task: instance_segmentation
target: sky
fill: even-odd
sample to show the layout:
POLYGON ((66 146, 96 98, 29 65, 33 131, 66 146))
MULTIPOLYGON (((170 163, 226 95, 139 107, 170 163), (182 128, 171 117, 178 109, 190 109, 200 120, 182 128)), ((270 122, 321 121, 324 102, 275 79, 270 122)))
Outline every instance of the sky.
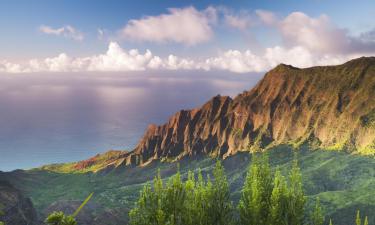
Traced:
POLYGON ((174 71, 178 73, 182 71, 225 71, 241 74, 266 71, 280 63, 290 64, 300 67, 308 67, 318 65, 338 64, 357 57, 375 55, 375 1, 371 0, 281 0, 211 1, 207 0, 185 1, 151 1, 139 0, 135 1, 97 0, 52 0, 1 0, 0 5, 0 72, 5 74, 47 72, 98 72, 119 71, 123 72, 136 71, 174 71))

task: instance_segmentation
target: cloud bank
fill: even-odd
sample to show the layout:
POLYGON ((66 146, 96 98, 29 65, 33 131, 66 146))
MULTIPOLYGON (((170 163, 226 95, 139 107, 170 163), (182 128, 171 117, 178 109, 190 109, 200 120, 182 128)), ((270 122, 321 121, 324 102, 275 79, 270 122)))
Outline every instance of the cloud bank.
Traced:
POLYGON ((95 55, 86 57, 71 57, 64 53, 62 53, 55 57, 40 59, 33 59, 23 64, 12 63, 7 61, 0 61, 0 72, 15 73, 40 72, 69 72, 92 71, 134 71, 157 70, 201 70, 210 71, 215 70, 228 71, 236 73, 261 72, 268 70, 280 63, 290 64, 300 67, 307 67, 317 65, 325 65, 342 63, 352 58, 361 56, 356 54, 344 55, 317 55, 313 53, 307 48, 300 46, 289 48, 278 46, 270 48, 266 48, 263 54, 259 55, 255 54, 250 50, 241 51, 237 50, 228 50, 211 57, 199 59, 194 59, 179 57, 171 54, 166 57, 154 55, 149 49, 142 53, 138 49, 124 50, 117 42, 110 42, 108 49, 104 54, 95 55))

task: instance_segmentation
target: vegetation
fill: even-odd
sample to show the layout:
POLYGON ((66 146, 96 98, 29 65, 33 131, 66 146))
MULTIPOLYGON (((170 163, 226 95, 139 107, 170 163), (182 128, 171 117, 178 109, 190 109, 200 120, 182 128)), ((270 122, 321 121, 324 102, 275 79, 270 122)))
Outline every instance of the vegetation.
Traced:
MULTIPOLYGON (((0 179, 7 180, 26 196, 31 198, 36 209, 41 215, 53 203, 59 200, 85 199, 91 192, 95 192, 95 196, 90 201, 96 206, 88 208, 81 214, 99 221, 103 211, 109 212, 125 225, 128 220, 128 213, 138 199, 140 190, 157 176, 159 170, 165 184, 177 169, 177 163, 169 163, 155 162, 147 166, 141 168, 119 168, 115 170, 102 172, 81 174, 59 173, 42 170, 17 171, 9 173, 0 173, 0 179)), ((324 224, 329 224, 329 217, 334 224, 354 224, 357 208, 364 215, 368 216, 369 225, 374 225, 375 217, 374 213, 375 207, 375 162, 374 158, 348 154, 341 152, 314 150, 301 146, 298 151, 298 156, 304 191, 306 198, 304 218, 309 218, 315 207, 315 201, 319 197, 323 213, 326 218, 324 224)), ((238 153, 237 155, 229 157, 223 161, 230 190, 230 198, 238 213, 237 206, 241 198, 243 188, 248 170, 245 169, 254 162, 248 153, 238 153)), ((293 165, 293 148, 285 145, 267 150, 269 157, 269 164, 273 176, 278 169, 281 175, 285 175, 285 182, 288 182, 288 174, 293 165)), ((208 157, 203 157, 198 159, 186 161, 180 161, 180 173, 182 181, 187 179, 189 170, 195 172, 195 178, 198 179, 198 168, 201 168, 202 175, 205 180, 208 174, 213 178, 212 172, 216 161, 208 157)), ((363 224, 365 218, 361 218, 363 224)))
POLYGON ((76 210, 72 215, 66 215, 62 212, 54 212, 47 217, 45 221, 46 224, 49 225, 76 225, 77 223, 75 219, 75 218, 79 213, 85 205, 86 205, 93 195, 93 193, 91 193, 76 210))
POLYGON ((159 174, 155 179, 153 183, 153 189, 147 184, 141 192, 140 197, 134 209, 129 212, 130 224, 135 225, 153 224, 164 225, 194 225, 192 224, 207 225, 211 224, 224 225, 231 224, 233 220, 233 207, 230 198, 229 187, 223 167, 218 160, 213 172, 213 180, 208 176, 206 181, 204 180, 201 172, 198 172, 198 179, 196 180, 194 174, 190 171, 186 181, 182 182, 180 171, 168 181, 165 186, 159 174))
MULTIPOLYGON (((208 174, 207 179, 203 179, 201 169, 197 174, 197 180, 194 173, 189 171, 187 178, 184 182, 179 171, 165 183, 159 173, 153 182, 153 187, 149 184, 145 185, 135 206, 129 213, 131 225, 214 225, 236 224, 243 225, 300 225, 304 224, 323 225, 325 220, 319 197, 315 200, 315 205, 307 221, 304 221, 306 197, 302 187, 302 178, 296 157, 286 179, 278 168, 273 174, 266 154, 260 158, 254 156, 253 162, 249 168, 238 206, 236 211, 230 198, 228 182, 221 162, 217 160, 213 173, 213 181, 208 174)), ((362 225, 360 215, 358 210, 355 225, 362 225)), ((368 225, 368 220, 366 216, 364 225, 368 225)), ((333 225, 332 219, 328 224, 333 225)))
MULTIPOLYGON (((249 169, 238 206, 238 211, 239 217, 238 222, 234 216, 234 209, 230 198, 228 182, 222 165, 220 161, 217 162, 213 171, 213 182, 208 175, 206 181, 204 180, 201 172, 198 172, 198 178, 196 181, 194 174, 189 171, 187 181, 182 181, 180 171, 174 176, 164 185, 159 173, 153 183, 153 188, 147 184, 142 191, 134 209, 130 211, 130 224, 135 225, 146 225, 155 224, 160 225, 169 224, 178 225, 193 224, 210 225, 214 224, 223 225, 229 224, 260 225, 299 225, 303 224, 303 219, 306 199, 302 188, 302 180, 300 170, 295 159, 292 167, 289 173, 288 182, 278 169, 273 176, 269 163, 268 158, 265 154, 261 159, 255 158, 249 169)), ((322 225, 324 218, 318 201, 312 216, 312 224, 317 225, 322 225)))

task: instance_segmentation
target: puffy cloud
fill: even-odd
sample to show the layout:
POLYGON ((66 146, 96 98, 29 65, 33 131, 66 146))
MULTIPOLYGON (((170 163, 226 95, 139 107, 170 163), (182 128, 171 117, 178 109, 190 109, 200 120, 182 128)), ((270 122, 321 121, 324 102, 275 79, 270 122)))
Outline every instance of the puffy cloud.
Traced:
POLYGON ((210 23, 216 19, 216 13, 214 8, 209 8, 204 11, 199 11, 192 7, 179 9, 175 8, 169 9, 169 13, 156 16, 149 16, 136 20, 130 20, 124 28, 120 31, 120 35, 124 38, 133 40, 155 42, 161 43, 171 41, 171 42, 182 43, 189 45, 193 45, 207 41, 212 37, 213 33, 210 23))
POLYGON ((24 64, 20 64, 4 61, 0 61, 0 72, 14 73, 39 72, 64 72, 87 71, 133 71, 156 70, 219 70, 228 71, 236 73, 261 72, 268 70, 280 63, 284 63, 299 67, 308 67, 318 65, 330 65, 342 63, 350 59, 362 56, 359 54, 317 54, 302 46, 296 46, 289 48, 278 46, 267 48, 260 54, 256 54, 249 50, 240 51, 238 50, 230 50, 222 52, 215 56, 201 59, 192 59, 179 57, 172 54, 166 57, 154 56, 150 50, 141 53, 136 48, 128 51, 123 49, 115 42, 111 42, 106 53, 87 57, 81 57, 73 58, 64 53, 54 57, 43 59, 33 59, 24 64))
POLYGON ((299 12, 293 12, 284 19, 279 23, 279 28, 283 38, 287 46, 304 46, 310 50, 325 53, 336 53, 348 50, 349 41, 347 35, 347 31, 339 28, 334 25, 326 15, 323 15, 317 18, 312 18, 303 13, 299 12))
POLYGON ((207 59, 201 67, 207 70, 215 69, 220 70, 227 70, 233 72, 239 73, 250 72, 257 72, 267 70, 268 66, 263 58, 253 54, 249 49, 243 52, 236 50, 228 50, 219 56, 207 59))
POLYGON ((84 37, 83 33, 79 31, 73 27, 69 25, 64 26, 60 28, 53 28, 49 26, 43 25, 42 24, 39 28, 40 31, 46 34, 52 35, 61 36, 79 41, 81 41, 85 38, 84 37))
POLYGON ((327 15, 322 15, 318 17, 311 17, 301 12, 292 12, 284 18, 278 18, 274 13, 269 11, 257 10, 256 13, 260 20, 265 24, 269 26, 274 27, 278 30, 282 38, 284 46, 289 49, 298 46, 308 49, 311 53, 324 55, 343 54, 355 55, 362 54, 366 54, 375 52, 375 39, 374 30, 362 34, 358 36, 351 36, 348 30, 340 28, 333 23, 327 15))
POLYGON ((133 49, 127 52, 122 49, 117 43, 111 42, 106 53, 101 55, 94 56, 86 59, 89 63, 87 69, 87 70, 92 71, 136 71, 145 70, 146 65, 149 63, 152 58, 152 54, 148 49, 144 54, 140 54, 137 49, 133 49))

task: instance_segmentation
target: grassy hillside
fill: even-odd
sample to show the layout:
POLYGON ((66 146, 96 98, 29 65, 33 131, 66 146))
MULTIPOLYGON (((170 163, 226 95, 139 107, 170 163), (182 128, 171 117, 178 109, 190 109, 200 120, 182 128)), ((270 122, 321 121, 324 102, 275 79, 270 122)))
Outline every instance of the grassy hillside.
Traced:
MULTIPOLYGON (((58 173, 41 169, 0 174, 0 179, 5 179, 9 181, 31 198, 42 218, 49 210, 55 210, 70 204, 76 200, 83 200, 89 193, 94 192, 95 194, 88 208, 82 217, 94 218, 96 222, 86 222, 92 224, 98 224, 105 219, 111 218, 111 221, 126 221, 128 211, 133 205, 139 193, 140 188, 147 182, 151 181, 160 167, 162 177, 166 178, 174 174, 177 169, 177 163, 167 163, 155 162, 144 167, 126 167, 106 170, 96 173, 82 173, 78 174, 64 173, 58 173)), ((319 196, 324 207, 327 218, 331 217, 336 224, 346 224, 354 219, 356 209, 360 209, 362 213, 368 215, 370 224, 375 224, 375 159, 363 156, 358 156, 332 151, 311 151, 302 146, 299 152, 299 159, 302 172, 305 190, 309 197, 308 206, 312 206, 314 197, 319 196)), ((231 186, 233 200, 238 201, 242 185, 251 156, 247 153, 240 153, 224 160, 224 165, 226 169, 231 186)), ((269 151, 272 168, 280 167, 284 172, 290 168, 294 150, 288 146, 280 146, 269 151)), ((210 173, 215 160, 207 157, 180 161, 180 171, 186 176, 187 171, 201 168, 204 173, 210 173)), ((82 218, 83 223, 87 220, 82 218)))

